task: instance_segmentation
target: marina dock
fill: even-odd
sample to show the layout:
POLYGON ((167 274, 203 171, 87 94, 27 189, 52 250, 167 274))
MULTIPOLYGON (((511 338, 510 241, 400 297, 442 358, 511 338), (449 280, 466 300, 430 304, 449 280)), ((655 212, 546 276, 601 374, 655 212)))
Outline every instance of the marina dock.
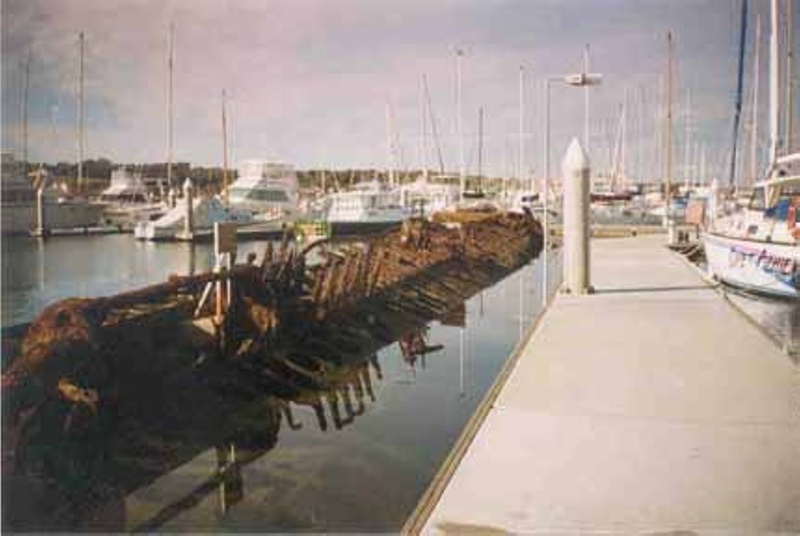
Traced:
POLYGON ((665 238, 657 235, 592 241, 592 280, 596 293, 585 296, 558 295, 501 374, 404 528, 405 533, 448 534, 495 533, 551 534, 684 531, 738 533, 800 531, 800 371, 797 365, 690 265, 664 246, 665 238))

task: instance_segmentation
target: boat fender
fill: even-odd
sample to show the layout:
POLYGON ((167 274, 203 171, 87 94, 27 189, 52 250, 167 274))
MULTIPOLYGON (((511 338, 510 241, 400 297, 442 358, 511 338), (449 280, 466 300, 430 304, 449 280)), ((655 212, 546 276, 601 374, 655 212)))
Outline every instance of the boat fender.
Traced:
POLYGON ((792 237, 797 240, 800 240, 800 226, 798 226, 798 212, 800 209, 800 199, 795 198, 792 202, 789 208, 787 216, 787 226, 789 230, 792 237))

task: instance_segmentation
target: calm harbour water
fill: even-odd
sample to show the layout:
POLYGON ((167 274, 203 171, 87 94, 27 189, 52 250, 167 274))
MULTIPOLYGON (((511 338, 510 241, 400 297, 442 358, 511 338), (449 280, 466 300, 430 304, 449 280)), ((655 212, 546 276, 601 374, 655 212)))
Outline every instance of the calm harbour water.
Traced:
MULTIPOLYGON (((405 358, 398 343, 383 347, 369 363, 365 360, 359 374, 367 374, 373 398, 355 395, 362 387, 346 388, 342 403, 343 425, 322 427, 313 407, 299 399, 281 405, 261 427, 270 429, 266 447, 250 451, 235 444, 209 445, 141 482, 121 473, 118 480, 138 483, 114 486, 115 475, 106 476, 111 491, 93 495, 92 504, 80 504, 69 526, 33 523, 32 528, 195 531, 397 531, 401 527, 516 344, 541 308, 541 272, 538 259, 466 302, 466 328, 460 328, 433 321, 427 327, 427 344, 443 346, 414 363, 405 358), (234 483, 216 482, 219 455, 235 457, 239 465, 234 483), (350 397, 360 405, 354 413, 349 410, 350 397)), ((44 244, 30 239, 3 240, 3 325, 12 325, 31 320, 43 306, 68 296, 99 296, 163 281, 169 274, 205 270, 212 264, 211 246, 203 245, 137 243, 129 236, 57 237, 44 244)), ((240 259, 251 250, 261 255, 264 243, 240 244, 240 259)), ((143 468, 158 463, 144 455, 127 466, 143 468)), ((561 259, 552 254, 552 266, 556 268, 561 259)))
MULTIPOLYGON (((168 452, 167 441, 182 443, 192 430, 173 430, 153 442, 115 450, 116 455, 126 457, 104 479, 106 488, 79 503, 49 498, 31 517, 67 510, 72 514, 23 526, 39 530, 63 529, 202 531, 334 531, 339 532, 398 531, 513 349, 541 307, 541 272, 538 260, 466 301, 466 325, 464 329, 433 321, 427 327, 427 344, 443 347, 412 363, 405 358, 397 342, 383 348, 371 359, 357 358, 353 369, 360 379, 341 390, 333 401, 343 417, 341 427, 333 425, 333 406, 326 404, 327 427, 320 426, 318 409, 306 399, 281 400, 268 394, 247 425, 269 436, 256 449, 231 440, 220 444, 198 442, 184 455, 158 457, 159 450, 168 452), (238 464, 234 480, 218 478, 219 456, 235 459, 238 464), (364 378, 369 382, 370 397, 363 394, 364 378)), ((100 296, 164 281, 168 276, 206 270, 213 264, 211 245, 137 243, 129 236, 116 235, 97 237, 56 237, 44 243, 28 238, 3 239, 3 326, 30 321, 44 306, 69 296, 100 296)), ((797 348, 800 341, 800 306, 733 295, 732 299, 779 341, 797 348)), ((136 424, 118 432, 121 442, 139 441, 136 424)), ((240 243, 240 259, 250 251, 262 255, 264 243, 240 243)), ((43 493, 34 485, 25 488, 34 500, 43 493)), ((558 273, 559 255, 552 255, 552 273, 558 273)), ((344 367, 342 377, 352 378, 352 372, 344 367)))

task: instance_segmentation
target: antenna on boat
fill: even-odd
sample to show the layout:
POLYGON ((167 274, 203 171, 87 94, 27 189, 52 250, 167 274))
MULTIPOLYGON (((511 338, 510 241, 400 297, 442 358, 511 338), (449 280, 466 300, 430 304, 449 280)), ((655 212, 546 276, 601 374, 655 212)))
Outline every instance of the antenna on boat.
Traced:
POLYGON ((77 189, 80 193, 84 188, 83 165, 84 137, 84 32, 79 32, 79 58, 78 81, 78 133, 77 148, 78 152, 77 171, 77 189))
POLYGON ((224 204, 227 208, 229 204, 228 179, 228 159, 227 136, 226 103, 226 93, 224 88, 222 91, 222 104, 221 119, 222 131, 223 153, 223 198, 224 204))

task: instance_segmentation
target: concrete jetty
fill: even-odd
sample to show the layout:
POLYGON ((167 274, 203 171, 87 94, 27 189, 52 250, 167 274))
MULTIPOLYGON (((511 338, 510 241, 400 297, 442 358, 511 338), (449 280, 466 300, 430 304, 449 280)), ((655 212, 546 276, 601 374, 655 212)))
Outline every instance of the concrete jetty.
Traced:
POLYGON ((464 435, 405 527, 405 532, 435 534, 510 533, 534 534, 615 533, 755 533, 800 531, 800 369, 755 325, 747 319, 678 255, 665 248, 663 235, 592 241, 592 280, 597 293, 587 296, 558 295, 516 357, 509 374, 485 403, 483 414, 464 435))

